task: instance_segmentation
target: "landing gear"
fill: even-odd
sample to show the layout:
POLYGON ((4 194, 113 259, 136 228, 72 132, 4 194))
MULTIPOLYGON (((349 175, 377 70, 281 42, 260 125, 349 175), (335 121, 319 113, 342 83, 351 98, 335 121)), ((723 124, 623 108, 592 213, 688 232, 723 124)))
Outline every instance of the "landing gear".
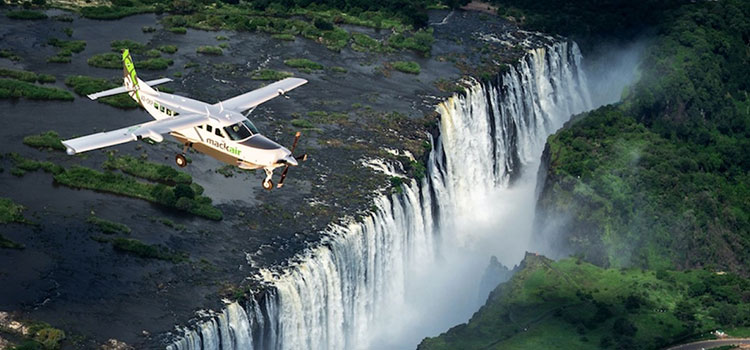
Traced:
POLYGON ((187 152, 188 148, 192 147, 192 143, 185 143, 181 154, 177 154, 175 158, 175 162, 179 167, 183 167, 187 166, 187 160, 185 156, 187 152))
POLYGON ((262 187, 266 190, 270 190, 269 191, 273 189, 273 183, 271 179, 264 179, 262 183, 262 187))
POLYGON ((263 168, 266 174, 266 178, 265 178, 262 183, 262 187, 266 190, 270 190, 269 191, 273 189, 273 183, 271 179, 273 174, 272 170, 267 168, 263 168))
POLYGON ((177 154, 175 158, 175 160, 176 164, 180 167, 185 167, 187 164, 187 160, 184 154, 177 154))

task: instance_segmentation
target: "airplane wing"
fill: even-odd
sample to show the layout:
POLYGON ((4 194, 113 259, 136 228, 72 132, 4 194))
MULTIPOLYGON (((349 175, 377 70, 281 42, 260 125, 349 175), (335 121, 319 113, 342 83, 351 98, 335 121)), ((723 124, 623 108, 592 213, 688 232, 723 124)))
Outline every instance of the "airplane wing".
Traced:
POLYGON ((299 78, 287 78, 266 86, 237 96, 220 102, 214 105, 217 107, 223 107, 224 109, 233 110, 240 113, 283 94, 308 82, 307 80, 299 78))
POLYGON ((181 115, 169 118, 151 121, 144 123, 112 131, 98 133, 67 140, 61 141, 66 147, 69 155, 137 140, 146 137, 158 142, 163 140, 162 134, 192 127, 206 123, 209 119, 208 115, 196 114, 189 115, 181 115))
MULTIPOLYGON (((122 93, 129 92, 125 86, 115 88, 87 95, 90 99, 95 100, 101 97, 111 96, 122 93)), ((153 86, 165 83, 172 81, 172 79, 168 78, 162 78, 145 82, 148 86, 153 86)))

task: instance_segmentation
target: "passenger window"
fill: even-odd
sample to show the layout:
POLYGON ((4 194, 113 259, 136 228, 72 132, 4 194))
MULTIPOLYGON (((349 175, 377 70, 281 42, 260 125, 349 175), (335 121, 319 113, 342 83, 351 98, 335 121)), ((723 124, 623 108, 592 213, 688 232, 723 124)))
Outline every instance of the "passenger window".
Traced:
POLYGON ((207 125, 206 128, 206 129, 208 132, 212 132, 213 130, 212 126, 211 125, 207 125))
POLYGON ((165 112, 165 107, 164 106, 160 106, 160 110, 161 112, 165 112))
POLYGON ((159 104, 158 103, 154 103, 154 108, 158 109, 159 108, 159 104))
POLYGON ((217 128, 215 130, 215 135, 220 137, 224 137, 221 132, 221 129, 217 128))
POLYGON ((198 125, 197 127, 201 129, 203 129, 203 125, 198 125))

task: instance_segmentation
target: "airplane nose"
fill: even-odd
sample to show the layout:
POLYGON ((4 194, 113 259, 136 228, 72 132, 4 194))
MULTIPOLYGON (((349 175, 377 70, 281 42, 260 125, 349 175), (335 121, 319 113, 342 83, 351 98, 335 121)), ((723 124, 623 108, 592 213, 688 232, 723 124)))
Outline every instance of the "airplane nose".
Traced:
POLYGON ((281 160, 287 164, 294 166, 297 166, 298 164, 297 160, 290 154, 288 155, 281 160))

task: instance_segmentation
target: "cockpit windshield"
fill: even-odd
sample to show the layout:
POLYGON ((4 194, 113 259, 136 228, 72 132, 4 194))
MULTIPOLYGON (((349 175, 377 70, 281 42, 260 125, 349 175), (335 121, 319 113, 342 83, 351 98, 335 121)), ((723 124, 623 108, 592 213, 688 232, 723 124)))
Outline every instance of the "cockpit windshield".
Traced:
POLYGON ((225 127, 224 126, 224 130, 231 140, 237 141, 246 139, 253 135, 253 132, 250 131, 243 122, 238 122, 238 123, 225 127))
POLYGON ((253 134, 258 134, 259 132, 255 125, 250 121, 251 120, 246 119, 242 122, 253 134))

